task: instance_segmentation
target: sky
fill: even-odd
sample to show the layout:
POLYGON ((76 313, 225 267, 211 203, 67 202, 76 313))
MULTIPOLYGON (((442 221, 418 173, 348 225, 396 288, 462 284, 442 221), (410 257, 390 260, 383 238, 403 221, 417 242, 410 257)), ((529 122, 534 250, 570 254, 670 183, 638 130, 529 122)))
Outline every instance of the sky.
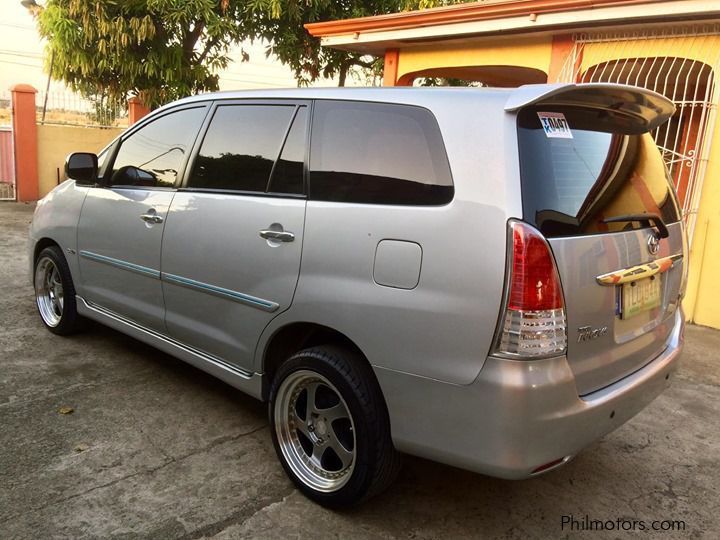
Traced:
MULTIPOLYGON (((37 34, 32 16, 21 4, 19 0, 0 0, 3 15, 0 19, 0 98, 9 97, 9 87, 15 84, 22 83, 30 84, 39 90, 44 90, 47 83, 47 75, 43 71, 44 44, 37 34)), ((236 59, 225 71, 220 73, 220 90, 238 89, 295 87, 296 83, 290 70, 274 58, 266 59, 264 45, 260 43, 246 43, 242 46, 250 55, 250 62, 240 63, 240 47, 231 52, 231 58, 236 59)), ((62 93, 65 89, 63 82, 52 81, 50 93, 62 93)), ((317 86, 335 86, 336 82, 329 80, 318 81, 317 86)))

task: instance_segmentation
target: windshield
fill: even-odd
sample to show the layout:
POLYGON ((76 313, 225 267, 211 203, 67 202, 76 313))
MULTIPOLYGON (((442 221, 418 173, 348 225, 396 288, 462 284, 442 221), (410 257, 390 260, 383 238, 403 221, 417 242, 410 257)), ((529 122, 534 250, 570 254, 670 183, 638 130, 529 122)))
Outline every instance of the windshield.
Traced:
POLYGON ((662 157, 652 137, 647 133, 640 135, 623 133, 622 122, 613 122, 613 111, 548 107, 523 109, 518 116, 518 131, 524 219, 533 224, 547 237, 582 235, 621 231, 644 226, 637 221, 606 223, 606 219, 624 215, 650 213, 659 215, 667 225, 680 220, 680 214, 662 157))

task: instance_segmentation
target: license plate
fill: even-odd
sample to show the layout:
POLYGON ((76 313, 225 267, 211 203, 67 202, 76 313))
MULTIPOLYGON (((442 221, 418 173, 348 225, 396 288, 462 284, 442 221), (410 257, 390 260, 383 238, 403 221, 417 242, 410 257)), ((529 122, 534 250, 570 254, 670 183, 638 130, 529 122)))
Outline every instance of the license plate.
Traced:
POLYGON ((661 301, 661 290, 660 283, 661 279, 658 275, 628 283, 622 284, 622 291, 621 318, 626 319, 645 311, 650 310, 660 305, 661 301))

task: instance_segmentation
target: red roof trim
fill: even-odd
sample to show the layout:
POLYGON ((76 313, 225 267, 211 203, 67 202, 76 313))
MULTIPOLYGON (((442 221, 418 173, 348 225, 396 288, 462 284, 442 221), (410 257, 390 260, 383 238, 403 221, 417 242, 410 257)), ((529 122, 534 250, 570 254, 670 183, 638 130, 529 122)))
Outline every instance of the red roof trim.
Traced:
POLYGON ((536 15, 557 12, 564 12, 588 9, 663 2, 669 0, 508 0, 504 2, 493 3, 477 2, 430 9, 359 18, 304 24, 305 28, 313 37, 322 37, 367 32, 396 30, 438 25, 482 21, 508 17, 536 15))

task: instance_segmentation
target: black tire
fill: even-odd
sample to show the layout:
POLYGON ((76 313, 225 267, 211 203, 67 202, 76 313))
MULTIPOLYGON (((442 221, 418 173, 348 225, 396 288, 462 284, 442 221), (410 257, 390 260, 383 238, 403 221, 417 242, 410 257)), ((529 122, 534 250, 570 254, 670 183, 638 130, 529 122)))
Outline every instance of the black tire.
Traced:
MULTIPOLYGON (((373 371, 365 359, 357 353, 329 345, 310 348, 296 353, 280 366, 273 379, 270 394, 269 413, 272 437, 276 452, 286 472, 301 492, 312 500, 326 507, 341 508, 358 504, 383 491, 395 480, 400 467, 400 457, 391 440, 389 419, 385 402, 373 371), (338 393, 350 416, 350 420, 354 426, 352 467, 342 486, 329 492, 316 489, 295 472, 286 455, 288 451, 287 435, 283 436, 282 420, 278 420, 286 410, 284 396, 291 388, 287 382, 311 372, 330 383, 335 388, 329 388, 320 381, 315 388, 322 390, 322 386, 338 393), (282 448, 280 438, 285 442, 282 448)), ((299 430, 295 429, 298 441, 302 438, 299 430)), ((332 421, 328 425, 332 426, 341 419, 332 421)), ((292 427, 286 427, 285 432, 292 431, 292 427)), ((297 407, 297 398, 291 407, 297 407)), ((318 426, 314 434, 320 431, 318 426)), ((293 395, 298 396, 298 390, 293 395)))
POLYGON ((51 246, 43 249, 38 255, 34 265, 33 283, 35 288, 36 303, 42 322, 52 333, 65 336, 75 333, 83 328, 85 320, 77 313, 76 294, 69 266, 60 248, 56 246, 51 246), (43 312, 42 302, 43 286, 39 273, 43 273, 45 267, 49 267, 48 260, 52 262, 59 275, 59 280, 62 286, 62 308, 54 311, 57 321, 47 313, 43 312))

